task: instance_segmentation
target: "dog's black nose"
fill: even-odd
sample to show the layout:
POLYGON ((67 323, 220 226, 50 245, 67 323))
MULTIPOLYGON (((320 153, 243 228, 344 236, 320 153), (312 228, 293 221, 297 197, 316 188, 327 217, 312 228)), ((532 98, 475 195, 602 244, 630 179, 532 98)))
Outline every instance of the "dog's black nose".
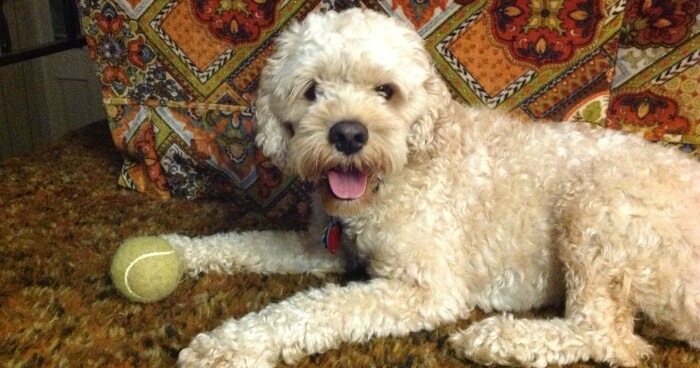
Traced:
POLYGON ((339 151, 347 155, 350 155, 359 151, 363 148, 368 139, 368 131, 366 127, 358 121, 350 120, 344 120, 337 123, 331 127, 328 138, 330 143, 339 151))

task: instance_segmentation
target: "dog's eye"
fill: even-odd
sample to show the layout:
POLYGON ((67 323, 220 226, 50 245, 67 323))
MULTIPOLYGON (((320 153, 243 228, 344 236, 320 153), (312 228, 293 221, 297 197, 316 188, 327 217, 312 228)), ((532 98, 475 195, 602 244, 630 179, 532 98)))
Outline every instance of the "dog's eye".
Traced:
POLYGON ((392 97, 394 93, 394 89, 391 85, 387 84, 384 84, 379 86, 374 89, 378 94, 388 100, 392 97))
POLYGON ((295 130, 293 124, 290 122, 286 122, 283 124, 284 128, 290 136, 291 137, 293 137, 295 133, 295 130))
POLYGON ((317 88, 317 83, 315 82, 311 82, 309 86, 307 88, 303 95, 305 99, 312 102, 316 100, 317 88))

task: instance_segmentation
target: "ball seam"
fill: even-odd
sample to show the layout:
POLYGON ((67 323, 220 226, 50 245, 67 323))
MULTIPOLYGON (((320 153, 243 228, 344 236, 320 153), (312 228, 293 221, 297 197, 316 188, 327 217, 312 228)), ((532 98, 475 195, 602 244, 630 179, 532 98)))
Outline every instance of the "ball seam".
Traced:
POLYGON ((173 254, 176 251, 172 250, 171 251, 155 252, 142 255, 133 260, 127 267, 124 273, 124 283, 126 287, 128 292, 138 298, 142 299, 146 299, 146 298, 138 294, 132 290, 129 284, 128 279, 129 274, 130 270, 135 264, 144 259, 151 257, 167 255, 173 254))

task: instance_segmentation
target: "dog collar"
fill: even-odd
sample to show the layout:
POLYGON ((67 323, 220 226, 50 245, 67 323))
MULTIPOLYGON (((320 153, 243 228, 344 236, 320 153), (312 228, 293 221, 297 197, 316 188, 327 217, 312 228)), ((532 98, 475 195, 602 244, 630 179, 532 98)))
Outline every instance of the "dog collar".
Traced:
POLYGON ((342 229, 341 223, 334 217, 329 217, 329 222, 324 231, 322 239, 324 246, 331 254, 335 254, 339 248, 342 229))

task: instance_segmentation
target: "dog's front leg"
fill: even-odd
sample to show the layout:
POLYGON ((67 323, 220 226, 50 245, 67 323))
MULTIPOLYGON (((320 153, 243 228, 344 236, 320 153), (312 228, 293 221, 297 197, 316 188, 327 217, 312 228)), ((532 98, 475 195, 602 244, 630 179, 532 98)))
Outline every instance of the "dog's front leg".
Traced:
POLYGON ((174 234, 160 235, 180 252, 187 272, 193 276, 203 272, 210 272, 231 274, 238 272, 273 273, 310 273, 319 274, 337 272, 341 272, 346 265, 344 256, 332 255, 324 249, 319 236, 314 237, 305 232, 281 231, 249 231, 224 233, 204 237, 194 238, 174 234))
POLYGON ((325 351, 338 346, 341 342, 362 342, 376 336, 405 335, 410 332, 433 327, 441 323, 454 320, 459 317, 461 303, 453 300, 446 300, 445 294, 411 283, 385 279, 375 279, 367 283, 351 283, 343 287, 331 284, 322 288, 300 293, 285 301, 271 305, 259 312, 251 313, 238 320, 230 320, 211 332, 198 335, 186 350, 180 353, 179 364, 184 367, 274 367, 280 359, 291 365, 304 356, 325 351))

